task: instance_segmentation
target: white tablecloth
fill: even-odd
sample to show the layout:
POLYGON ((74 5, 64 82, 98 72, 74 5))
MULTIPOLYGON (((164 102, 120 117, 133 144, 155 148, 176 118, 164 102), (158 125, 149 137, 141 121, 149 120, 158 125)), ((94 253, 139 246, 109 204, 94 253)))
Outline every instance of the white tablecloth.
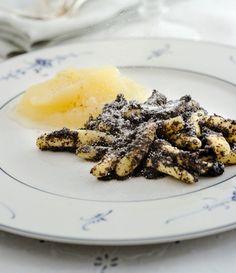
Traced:
MULTIPOLYGON (((214 273, 219 272, 230 273, 235 272, 236 248, 236 230, 200 239, 148 246, 120 247, 103 247, 81 246, 53 243, 25 238, 3 232, 0 232, 0 272, 7 273, 23 273, 28 272, 32 273, 41 272, 48 273, 71 272, 96 273, 130 272, 163 273, 196 273, 214 273)), ((86 34, 79 38, 68 41, 73 42, 88 39, 103 39, 129 37, 172 37, 211 41, 236 46, 236 1, 230 0, 226 1, 220 0, 195 0, 183 1, 165 0, 169 7, 164 14, 142 21, 125 18, 124 23, 118 23, 112 26, 107 26, 104 30, 86 34)))
POLYGON ((233 231, 200 239, 149 246, 117 247, 101 247, 70 245, 64 244, 50 243, 16 236, 1 232, 0 235, 0 272, 7 273, 65 273, 138 273, 140 272, 151 273, 230 273, 235 272, 235 261, 236 255, 235 251, 236 245, 236 230, 233 231))

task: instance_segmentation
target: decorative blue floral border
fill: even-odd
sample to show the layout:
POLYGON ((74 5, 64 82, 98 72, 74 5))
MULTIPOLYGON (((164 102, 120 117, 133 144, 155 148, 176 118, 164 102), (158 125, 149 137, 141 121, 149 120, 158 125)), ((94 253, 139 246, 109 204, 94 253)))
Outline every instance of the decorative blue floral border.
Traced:
POLYGON ((70 54, 60 55, 56 55, 55 57, 51 58, 36 58, 32 61, 31 62, 25 61, 25 65, 23 65, 19 68, 17 68, 8 72, 4 75, 0 75, 0 81, 4 81, 12 79, 20 79, 24 76, 28 74, 29 72, 33 72, 42 76, 47 76, 48 74, 48 70, 55 66, 60 64, 64 62, 69 59, 72 59, 78 57, 78 55, 74 53, 68 53, 70 54))
POLYGON ((147 59, 147 61, 157 58, 161 57, 163 55, 171 53, 171 48, 170 44, 165 44, 164 47, 157 49, 156 49, 152 51, 151 52, 148 56, 147 59))
POLYGON ((87 231, 89 230, 89 226, 102 222, 107 221, 108 214, 109 215, 114 211, 111 209, 109 210, 108 211, 103 213, 99 213, 89 218, 87 218, 81 217, 80 220, 84 222, 82 225, 82 229, 83 231, 87 231))
MULTIPOLYGON (((69 59, 77 58, 79 54, 73 53, 67 53, 69 54, 59 55, 54 56, 56 57, 48 58, 38 57, 36 58, 32 61, 25 61, 25 65, 23 65, 20 67, 13 70, 8 71, 5 75, 0 75, 0 81, 6 81, 12 79, 20 79, 24 76, 28 74, 29 72, 33 72, 42 76, 48 76, 48 70, 55 66, 60 64, 64 62, 69 59)), ((171 53, 171 48, 170 44, 165 44, 162 48, 156 49, 152 51, 151 52, 147 57, 148 62, 149 61, 153 59, 161 57, 162 55, 171 53)), ((92 52, 90 51, 85 51, 87 52, 83 52, 83 54, 92 54, 92 52)))
POLYGON ((188 217, 198 214, 204 211, 212 211, 218 209, 218 208, 229 209, 231 205, 231 203, 236 202, 236 187, 234 187, 234 189, 230 196, 224 199, 218 199, 214 197, 212 197, 204 198, 203 200, 205 204, 199 209, 195 210, 190 210, 190 211, 180 215, 170 218, 165 221, 166 224, 169 224, 178 220, 187 218, 188 217))

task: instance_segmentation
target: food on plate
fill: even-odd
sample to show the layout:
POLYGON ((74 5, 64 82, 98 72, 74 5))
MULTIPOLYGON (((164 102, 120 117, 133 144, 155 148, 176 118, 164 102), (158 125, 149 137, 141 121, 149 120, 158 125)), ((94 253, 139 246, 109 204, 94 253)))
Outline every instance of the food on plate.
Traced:
POLYGON ((224 165, 231 165, 236 164, 236 121, 215 115, 210 115, 194 100, 188 94, 177 100, 169 100, 155 89, 152 94, 145 102, 141 103, 134 100, 128 102, 123 94, 119 94, 113 102, 104 105, 101 114, 96 117, 90 116, 83 128, 76 130, 65 129, 44 134, 37 139, 37 145, 41 150, 64 151, 71 151, 81 158, 98 162, 91 170, 91 174, 101 180, 118 179, 125 179, 132 176, 142 176, 151 179, 165 175, 169 175, 181 181, 191 184, 197 182, 200 176, 218 176, 224 172, 224 165))
POLYGON ((64 128, 64 129, 47 134, 44 134, 37 139, 37 145, 41 150, 45 150, 60 151, 67 150, 76 151, 76 148, 80 145, 92 145, 100 143, 104 145, 105 144, 109 145, 108 144, 112 143, 113 139, 113 136, 109 135, 105 134, 107 133, 91 130, 84 130, 82 129, 74 131, 67 129, 69 128, 64 128))
POLYGON ((119 92, 122 91, 127 99, 135 99, 139 101, 144 101, 148 94, 146 89, 135 82, 121 75, 118 69, 112 66, 104 66, 106 67, 87 69, 69 69, 59 72, 54 78, 32 86, 25 92, 16 108, 17 113, 25 122, 29 121, 38 123, 47 127, 59 128, 63 127, 72 128, 77 128, 82 126, 86 122, 90 115, 96 116, 101 113, 102 108, 105 103, 113 101, 119 92))

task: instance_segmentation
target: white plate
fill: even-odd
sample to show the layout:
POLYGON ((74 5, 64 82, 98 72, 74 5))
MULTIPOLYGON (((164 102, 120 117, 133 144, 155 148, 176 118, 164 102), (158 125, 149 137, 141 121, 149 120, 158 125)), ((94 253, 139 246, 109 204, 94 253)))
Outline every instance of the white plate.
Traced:
POLYGON ((236 49, 217 45, 179 40, 123 40, 86 43, 43 50, 16 58, 0 65, 0 176, 0 229, 27 236, 65 242, 89 244, 130 244, 163 242, 198 237, 234 228, 236 224, 236 167, 227 167, 223 175, 215 178, 203 178, 194 185, 187 185, 168 177, 149 181, 142 178, 135 178, 122 182, 99 182, 88 173, 92 165, 71 154, 40 152, 35 145, 35 139, 42 132, 25 128, 11 118, 10 111, 17 102, 23 90, 30 85, 44 80, 63 68, 70 66, 87 67, 111 64, 120 67, 122 72, 140 83, 159 90, 170 98, 178 98, 185 94, 189 94, 211 113, 217 113, 226 117, 236 118, 236 49))

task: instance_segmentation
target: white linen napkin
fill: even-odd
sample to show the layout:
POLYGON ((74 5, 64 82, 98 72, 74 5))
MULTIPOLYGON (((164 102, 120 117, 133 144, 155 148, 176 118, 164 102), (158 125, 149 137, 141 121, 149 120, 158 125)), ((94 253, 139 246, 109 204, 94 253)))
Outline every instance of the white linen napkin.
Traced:
MULTIPOLYGON (((78 37, 90 31, 95 31, 98 25, 101 29, 104 24, 108 22, 116 17, 128 9, 131 9, 138 5, 138 0, 128 0, 130 1, 122 0, 95 0, 97 1, 88 0, 78 11, 74 16, 69 17, 67 16, 59 17, 49 20, 37 20, 16 16, 15 14, 6 12, 6 10, 0 8, 0 56, 6 56, 15 51, 29 51, 37 44, 50 42, 63 36, 73 37, 73 35, 78 37)), ((17 1, 18 7, 20 1, 17 1)))
MULTIPOLYGON (((144 37, 169 37, 208 41, 222 43, 236 46, 236 19, 235 15, 236 5, 236 0, 151 0, 157 3, 162 3, 167 11, 163 13, 156 10, 156 14, 149 17, 144 20, 137 15, 137 9, 143 0, 88 0, 79 10, 75 16, 71 17, 61 17, 51 20, 35 20, 18 17, 0 10, 0 58, 4 58, 14 52, 29 51, 40 46, 45 46, 82 41, 84 39, 98 39, 121 38, 144 37)), ((31 1, 29 0, 11 0, 17 2, 18 7, 20 1, 31 1)))

